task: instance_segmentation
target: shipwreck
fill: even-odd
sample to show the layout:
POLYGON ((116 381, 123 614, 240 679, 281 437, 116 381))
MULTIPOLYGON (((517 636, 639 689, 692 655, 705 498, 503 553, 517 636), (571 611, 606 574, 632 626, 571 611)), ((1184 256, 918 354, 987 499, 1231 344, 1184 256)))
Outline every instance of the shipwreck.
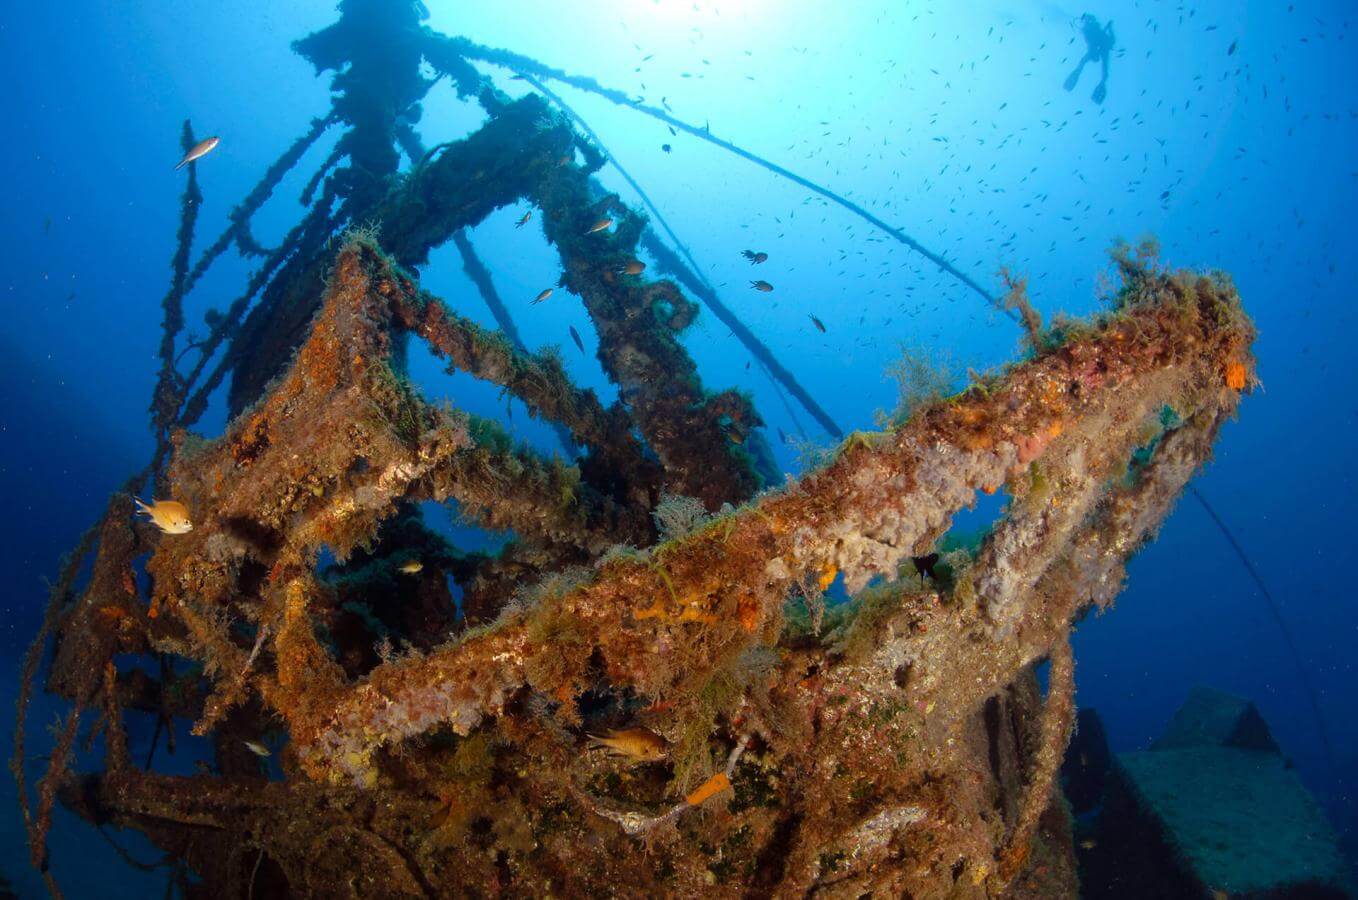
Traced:
POLYGON ((163 367, 150 410, 159 448, 68 558, 25 666, 14 761, 33 858, 57 892, 62 860, 48 858, 45 840, 54 805, 148 836, 186 896, 776 896, 1053 897, 1075 892, 1071 822, 1056 779, 1074 719, 1070 630, 1081 616, 1115 601, 1129 556, 1152 537, 1254 382, 1253 330, 1228 277, 1168 269, 1147 249, 1114 253, 1119 280, 1101 316, 1042 324, 1015 283, 1006 300, 1029 334, 1024 357, 879 429, 846 435, 719 298, 660 216, 630 208, 594 178, 609 157, 546 83, 574 77, 431 30, 409 0, 342 0, 337 23, 294 46, 333 79, 334 106, 283 154, 196 261, 191 253, 201 195, 192 163, 164 314, 163 367), (598 359, 620 394, 610 406, 574 384, 557 356, 525 347, 468 235, 491 211, 526 201, 561 261, 563 293, 581 301, 598 333, 598 359), (840 442, 828 461, 794 481, 774 480, 757 411, 745 393, 707 388, 679 339, 703 306, 727 323, 775 380, 840 442), (497 423, 423 396, 403 372, 408 344, 422 341, 451 368, 499 386, 557 429, 564 450, 554 458, 517 444, 497 423), (305 213, 278 247, 260 246, 250 219, 323 132, 344 131, 302 196, 305 213), (258 264, 250 283, 188 344, 182 302, 214 260, 233 248, 258 264), (487 331, 419 284, 430 251, 452 240, 502 327, 487 331), (155 716, 158 745, 189 731, 210 741, 214 758, 196 775, 166 775, 128 751, 128 714, 155 716), (414 128, 425 92, 444 77, 486 116, 467 137, 426 148, 414 128), (31 784, 24 771, 26 704, 42 671, 46 689, 70 702, 45 774, 31 784), (456 547, 421 518, 421 501, 450 501, 469 522, 514 536, 495 554, 456 547), (1006 511, 978 543, 954 540, 949 524, 980 493, 1002 492, 1006 511), (180 500, 194 516, 192 532, 167 536, 133 515, 135 493, 180 500), (664 750, 639 761, 590 751, 589 735, 643 728, 664 750), (227 390, 231 421, 215 439, 192 432, 215 392, 227 390), (512 68, 535 90, 517 99, 497 89, 475 62, 512 68), (102 746, 102 768, 75 771, 71 751, 84 739, 102 746), (625 273, 641 251, 665 277, 625 273), (839 578, 852 599, 827 606, 823 592, 839 578), (268 778, 246 741, 273 748, 268 778))

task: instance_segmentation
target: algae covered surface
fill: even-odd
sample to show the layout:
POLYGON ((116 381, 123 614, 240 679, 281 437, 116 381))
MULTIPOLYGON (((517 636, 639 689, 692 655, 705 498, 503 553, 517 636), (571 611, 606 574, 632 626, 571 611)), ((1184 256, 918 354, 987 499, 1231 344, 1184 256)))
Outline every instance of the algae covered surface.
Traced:
POLYGON ((1345 863, 1339 854, 1331 825, 1285 759, 1277 753, 1228 747, 1184 747, 1120 755, 1118 762, 1145 807, 1162 821, 1189 868, 1205 888, 1225 891, 1230 895, 1259 893, 1283 885, 1315 884, 1339 887, 1346 884, 1345 863))

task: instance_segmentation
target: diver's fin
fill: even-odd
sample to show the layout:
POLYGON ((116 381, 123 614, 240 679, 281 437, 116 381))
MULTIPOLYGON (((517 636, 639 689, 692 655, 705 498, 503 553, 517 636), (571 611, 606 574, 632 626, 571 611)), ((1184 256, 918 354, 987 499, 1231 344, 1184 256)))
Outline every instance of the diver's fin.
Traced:
POLYGON ((1063 86, 1066 91, 1073 91, 1078 82, 1082 70, 1078 68, 1072 71, 1065 81, 1063 86))
POLYGON ((1091 98, 1096 104, 1102 104, 1106 98, 1107 90, 1105 82, 1100 82, 1093 91, 1091 98))

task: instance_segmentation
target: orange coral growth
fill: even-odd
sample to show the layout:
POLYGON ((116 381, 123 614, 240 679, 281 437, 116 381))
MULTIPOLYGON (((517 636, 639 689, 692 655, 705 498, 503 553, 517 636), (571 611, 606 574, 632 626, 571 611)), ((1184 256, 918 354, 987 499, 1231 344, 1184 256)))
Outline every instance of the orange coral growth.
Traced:
POLYGON ((685 801, 689 806, 699 806, 710 798, 731 788, 731 781, 725 773, 718 772, 691 793, 686 796, 685 801))
POLYGON ((647 608, 635 611, 633 615, 636 619, 641 620, 656 618, 662 618, 666 616, 664 605, 662 601, 657 601, 647 608))
POLYGON ((742 629, 747 632, 753 632, 758 625, 760 610, 760 604, 755 596, 747 592, 742 594, 737 604, 737 619, 742 629))
POLYGON ((712 613, 706 612, 694 607, 690 606, 684 609, 682 613, 678 616, 677 621, 682 622, 694 621, 707 624, 714 624, 720 621, 718 616, 712 613))
POLYGON ((1226 385, 1233 390, 1240 391, 1246 387, 1247 379, 1247 370, 1244 364, 1238 360, 1232 360, 1226 365, 1225 376, 1226 385))

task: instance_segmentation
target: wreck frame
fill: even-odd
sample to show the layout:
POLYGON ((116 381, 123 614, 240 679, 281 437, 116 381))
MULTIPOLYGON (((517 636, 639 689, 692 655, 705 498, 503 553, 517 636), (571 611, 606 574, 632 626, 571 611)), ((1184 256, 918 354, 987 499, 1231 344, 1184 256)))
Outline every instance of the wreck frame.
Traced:
POLYGON ((151 413, 158 450, 67 559, 24 667, 13 763, 34 862, 49 877, 45 836, 57 801, 91 821, 138 829, 160 847, 186 896, 572 894, 627 888, 675 894, 863 894, 1050 896, 1074 884, 1068 817, 1053 783, 1074 715, 1070 629, 1084 613, 1113 603, 1129 556, 1152 537, 1254 379, 1253 330, 1227 277, 1165 270, 1147 248, 1114 254, 1122 283, 1105 315, 1041 326, 1018 283, 1006 299, 1029 329, 1028 356, 882 431, 850 433, 826 464, 777 488, 751 400, 737 391, 708 392, 678 337, 698 312, 676 282, 623 273, 641 245, 697 297, 706 283, 593 177, 607 157, 576 130, 572 116, 536 94, 512 100, 472 67, 467 43, 428 30, 412 2, 343 0, 339 22, 295 46, 334 77, 335 105, 273 165, 197 262, 189 262, 201 194, 190 164, 151 413), (466 233, 495 209, 528 200, 562 263, 561 286, 580 299, 599 333, 599 361, 621 395, 611 406, 571 382, 556 355, 526 349, 466 233), (574 462, 516 445, 495 423, 426 401, 403 375, 405 344, 420 339, 452 368, 499 386, 557 429, 574 462), (213 770, 194 776, 161 775, 128 754, 126 711, 150 712, 168 741, 180 719, 214 743, 213 770), (248 222, 322 133, 340 123, 348 129, 303 192, 308 212, 276 249, 255 242, 248 222), (180 348, 184 296, 230 246, 261 261, 249 284, 201 340, 180 348), (422 60, 486 110, 487 123, 466 138, 426 150, 411 127, 427 89, 422 60), (502 328, 483 329, 419 286, 415 269, 451 240, 502 328), (25 768, 25 711, 50 637, 55 645, 45 687, 72 704, 31 800, 25 768), (501 553, 465 553, 422 524, 416 502, 453 499, 469 522, 516 535, 501 553), (587 731, 640 723, 668 742, 665 762, 633 766, 584 751, 587 731), (147 480, 194 511, 192 533, 165 537, 133 518, 133 493, 147 480), (1007 492, 1006 512, 978 545, 945 544, 953 517, 981 492, 1007 492), (189 433, 229 374, 230 423, 211 441, 189 433), (77 774, 68 767, 84 720, 103 745, 103 770, 77 774), (685 529, 659 529, 656 508, 681 496, 701 503, 685 529), (286 733, 275 781, 242 742, 286 733), (942 551, 938 575, 917 578, 911 559, 942 551), (854 599, 826 609, 822 592, 839 577, 854 599), (398 567, 414 558, 427 570, 404 578, 398 567))

